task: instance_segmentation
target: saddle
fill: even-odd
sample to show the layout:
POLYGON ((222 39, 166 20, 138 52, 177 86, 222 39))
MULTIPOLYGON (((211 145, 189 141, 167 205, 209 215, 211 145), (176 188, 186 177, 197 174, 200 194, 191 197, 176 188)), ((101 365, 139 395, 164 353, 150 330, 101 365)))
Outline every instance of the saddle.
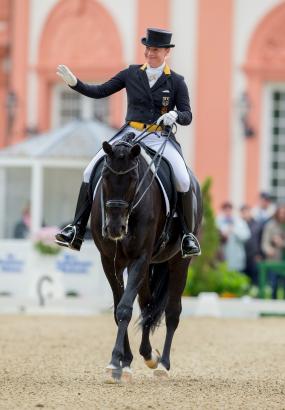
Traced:
MULTIPOLYGON (((157 244, 156 244, 154 253, 153 258, 160 252, 160 250, 164 249, 170 237, 171 224, 173 219, 176 214, 177 193, 175 188, 174 175, 173 169, 171 164, 166 158, 162 157, 157 157, 154 161, 155 168, 158 166, 156 178, 159 184, 162 194, 165 199, 166 214, 166 218, 162 234, 161 234, 157 244)), ((153 160, 156 154, 156 152, 141 142, 140 144, 149 157, 153 160)))
MULTIPOLYGON (((159 183, 161 181, 163 187, 166 191, 167 195, 170 205, 170 214, 172 217, 175 215, 177 198, 177 192, 175 188, 175 184, 174 173, 170 162, 165 158, 163 156, 158 169, 157 175, 159 183)), ((192 208, 189 204, 189 210, 191 213, 188 218, 193 218, 192 227, 193 225, 193 230, 196 234, 200 221, 198 215, 198 207, 202 205, 202 200, 200 188, 198 181, 191 169, 188 166, 187 168, 190 180, 190 195, 192 202, 192 208)), ((153 159, 156 153, 156 152, 142 143, 140 143, 143 147, 147 154, 153 159)), ((156 163, 159 162, 157 158, 156 163)))

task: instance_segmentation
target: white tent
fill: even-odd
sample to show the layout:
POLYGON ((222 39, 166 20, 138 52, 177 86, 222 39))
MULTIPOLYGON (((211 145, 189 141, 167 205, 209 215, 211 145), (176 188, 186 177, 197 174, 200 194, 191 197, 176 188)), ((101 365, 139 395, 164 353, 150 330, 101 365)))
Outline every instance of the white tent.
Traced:
MULTIPOLYGON (((92 312, 102 308, 108 308, 112 302, 110 289, 102 269, 99 252, 92 241, 86 241, 79 253, 61 247, 58 255, 43 255, 35 245, 43 232, 42 225, 52 226, 61 225, 72 220, 76 204, 76 200, 84 169, 90 160, 101 147, 103 141, 115 134, 116 130, 101 123, 90 121, 75 121, 56 130, 30 138, 18 144, 0 150, 0 313, 9 306, 11 311, 18 310, 20 305, 29 310, 33 304, 38 303, 39 294, 46 291, 46 297, 53 305, 56 313, 66 308, 75 310, 84 308, 92 312), (18 227, 23 225, 21 215, 28 203, 30 210, 31 222, 28 236, 17 236, 18 227), (69 293, 76 294, 77 298, 67 298, 69 293), (9 294, 9 299, 1 297, 9 294), (40 285, 44 280, 44 286, 40 285)), ((50 234, 52 242, 54 234, 50 234)), ((54 231, 48 227, 47 231, 54 231)))
POLYGON ((116 130, 102 123, 94 121, 84 121, 76 120, 58 129, 39 135, 34 136, 18 144, 0 150, 0 238, 13 237, 13 227, 19 218, 24 207, 30 204, 31 216, 31 232, 35 233, 39 230, 43 223, 49 225, 60 225, 72 219, 77 195, 82 176, 82 172, 90 160, 101 147, 103 141, 108 139, 115 134, 116 130))

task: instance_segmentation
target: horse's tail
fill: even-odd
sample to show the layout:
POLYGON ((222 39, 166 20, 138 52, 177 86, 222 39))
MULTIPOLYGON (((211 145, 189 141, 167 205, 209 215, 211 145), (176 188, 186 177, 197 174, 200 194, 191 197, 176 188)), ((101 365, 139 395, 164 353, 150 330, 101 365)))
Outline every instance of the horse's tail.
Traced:
POLYGON ((151 264, 149 267, 149 284, 151 295, 151 303, 144 307, 141 312, 141 317, 140 324, 142 327, 146 326, 150 327, 152 332, 159 326, 163 316, 166 307, 168 296, 168 291, 169 273, 168 264, 166 261, 165 263, 155 264, 151 264))

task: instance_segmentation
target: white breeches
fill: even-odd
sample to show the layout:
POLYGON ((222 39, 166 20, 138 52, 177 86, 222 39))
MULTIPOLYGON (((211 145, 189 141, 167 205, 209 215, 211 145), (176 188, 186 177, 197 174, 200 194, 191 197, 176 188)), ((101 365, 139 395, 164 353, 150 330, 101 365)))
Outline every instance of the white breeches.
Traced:
MULTIPOLYGON (((187 192, 190 187, 190 180, 187 168, 184 161, 182 157, 169 140, 166 144, 163 154, 164 157, 169 161, 173 168, 175 179, 176 190, 179 192, 187 192)), ((156 151, 158 150, 165 140, 165 136, 164 138, 159 131, 157 134, 150 134, 146 136, 143 140, 144 144, 149 147, 156 151)), ((89 182, 91 174, 95 164, 101 157, 105 155, 104 149, 100 149, 92 160, 86 168, 84 172, 84 182, 89 182)), ((135 129, 129 126, 125 127, 121 133, 116 136, 110 143, 113 144, 119 140, 128 132, 133 132, 137 135, 141 134, 141 131, 135 129)))

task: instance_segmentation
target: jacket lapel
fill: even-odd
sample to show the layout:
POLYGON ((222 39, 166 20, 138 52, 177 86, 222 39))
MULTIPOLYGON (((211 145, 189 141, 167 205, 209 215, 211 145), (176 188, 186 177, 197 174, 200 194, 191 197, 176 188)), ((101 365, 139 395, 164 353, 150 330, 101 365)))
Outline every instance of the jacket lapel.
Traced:
POLYGON ((141 81, 146 92, 148 96, 152 99, 151 89, 150 89, 148 80, 146 72, 145 73, 146 68, 146 64, 142 65, 144 66, 139 67, 138 73, 141 81))
POLYGON ((165 82, 166 82, 171 74, 170 69, 168 65, 165 65, 164 71, 160 77, 157 80, 154 85, 150 88, 148 79, 145 69, 146 71, 146 64, 145 64, 140 67, 139 68, 139 76, 143 84, 145 90, 150 98, 152 98, 152 92, 153 92, 157 89, 165 82))
POLYGON ((153 92, 160 87, 163 83, 167 81, 168 77, 168 76, 163 73, 162 74, 157 80, 154 85, 150 88, 151 92, 153 92))

